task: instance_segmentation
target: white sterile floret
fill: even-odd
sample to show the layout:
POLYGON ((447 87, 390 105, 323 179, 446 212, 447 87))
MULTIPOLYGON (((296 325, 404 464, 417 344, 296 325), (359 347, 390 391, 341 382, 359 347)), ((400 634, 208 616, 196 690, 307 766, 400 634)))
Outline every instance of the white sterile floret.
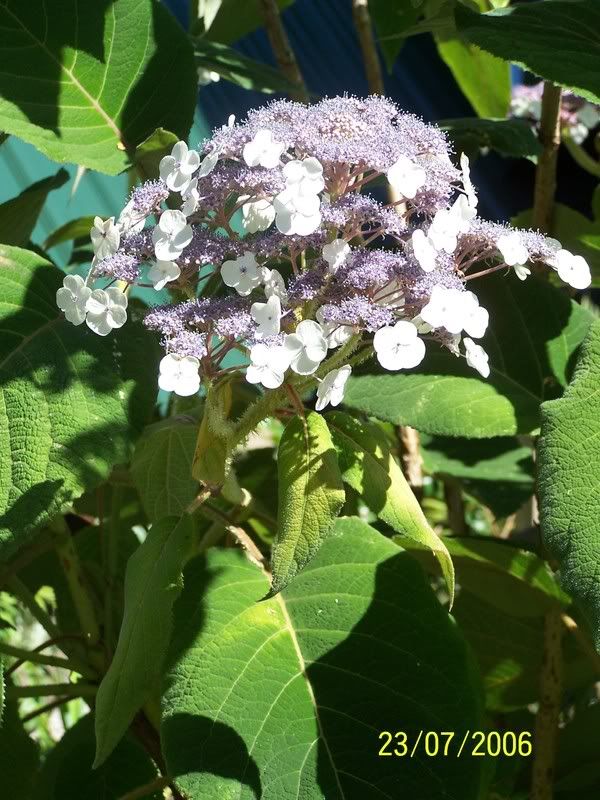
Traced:
POLYGON ((332 322, 326 322, 323 317, 322 309, 318 309, 315 316, 317 320, 321 325, 329 349, 337 348, 349 340, 356 331, 352 326, 344 325, 332 322))
POLYGON ((205 177, 213 171, 219 159, 221 151, 217 149, 215 149, 205 156, 200 165, 197 177, 200 178, 205 177))
POLYGON ((250 358, 251 362, 246 371, 246 380, 253 384, 261 384, 266 388, 271 389, 278 388, 284 381, 285 373, 289 366, 289 354, 282 345, 268 346, 262 343, 257 343, 250 349, 250 358))
POLYGON ((104 221, 98 216, 96 216, 90 234, 94 252, 94 262, 98 262, 107 257, 115 254, 119 247, 121 234, 121 230, 116 224, 113 216, 104 221))
POLYGON ((182 193, 182 201, 181 212, 187 217, 195 212, 199 204, 200 196, 197 186, 198 182, 198 178, 193 178, 182 193))
POLYGON ((86 305, 92 291, 85 283, 83 279, 77 275, 69 275, 64 278, 62 287, 57 290, 56 295, 56 301, 57 305, 63 312, 67 321, 77 326, 81 324, 85 321, 86 313, 86 305))
POLYGON ((127 297, 118 287, 111 287, 105 290, 99 289, 92 291, 86 305, 86 323, 93 332, 101 336, 107 336, 112 329, 122 328, 128 318, 126 310, 128 303, 127 297))
POLYGON ((314 157, 309 157, 302 160, 293 160, 286 163, 282 171, 286 181, 286 188, 291 189, 297 193, 303 195, 316 195, 324 189, 325 185, 323 177, 323 168, 320 162, 314 157))
POLYGON ((469 159, 466 154, 462 153, 460 157, 460 163, 462 175, 462 181, 469 207, 475 211, 477 208, 478 202, 478 198, 470 176, 470 168, 469 159))
POLYGON ((469 229, 471 221, 477 216, 477 208, 471 205, 466 195, 460 195, 451 206, 450 213, 455 216, 457 228, 459 233, 466 233, 469 229))
POLYGON ((502 235, 496 240, 496 245, 504 260, 507 265, 513 267, 517 265, 523 265, 528 261, 529 257, 527 249, 523 244, 520 235, 515 231, 502 235))
POLYGON ((275 269, 270 269, 263 266, 260 272, 261 278, 264 285, 264 291, 267 298, 269 298, 274 295, 278 297, 282 303, 286 303, 288 299, 287 291, 283 277, 279 271, 275 269))
POLYGON ((427 233, 428 238, 433 246, 438 251, 444 251, 449 254, 453 254, 457 246, 457 238, 463 227, 463 220, 458 212, 450 210, 442 209, 436 213, 427 233))
POLYGON ((226 285, 235 289, 237 293, 243 296, 249 295, 253 289, 261 285, 262 277, 259 266, 253 253, 247 250, 243 255, 233 260, 228 260, 224 262, 220 270, 222 279, 226 285))
POLYGON ((327 342, 321 325, 312 320, 304 320, 298 324, 295 333, 286 335, 284 345, 289 356, 291 369, 298 374, 305 375, 314 373, 327 354, 327 342))
POLYGON ((274 141, 272 132, 267 129, 259 129, 254 136, 252 140, 244 145, 243 152, 243 158, 247 165, 251 167, 261 166, 265 168, 275 168, 279 163, 281 156, 285 149, 285 143, 274 141))
POLYGON ((166 210, 161 215, 158 223, 152 232, 152 239, 155 249, 156 259, 167 261, 176 259, 190 242, 193 235, 191 226, 187 224, 187 219, 181 211, 175 210, 166 210))
POLYGON ((426 180, 426 174, 424 169, 415 163, 405 155, 401 155, 387 171, 386 173, 389 183, 396 192, 405 198, 409 199, 413 199, 426 180))
POLYGON ((148 272, 148 276, 153 285, 153 288, 158 291, 162 290, 168 282, 176 280, 180 276, 181 272, 180 267, 172 261, 164 261, 158 260, 153 265, 148 272))
POLYGON ((582 290, 588 287, 591 283, 591 274, 589 266, 586 261, 582 256, 574 255, 569 251, 561 248, 556 254, 552 260, 548 262, 551 267, 556 270, 561 280, 576 289, 582 290))
POLYGON ((194 356, 183 356, 176 354, 167 354, 161 361, 159 366, 160 372, 158 382, 160 388, 166 391, 172 391, 181 396, 190 396, 196 394, 200 387, 200 378, 199 373, 200 361, 194 356))
POLYGON ((600 111, 597 106, 586 102, 577 112, 576 115, 578 122, 582 124, 588 131, 593 129, 600 124, 600 111))
POLYGON ((278 296, 272 295, 265 303, 257 302, 252 304, 250 312, 252 318, 257 324, 256 334, 257 338, 272 336, 279 334, 280 330, 281 310, 281 303, 278 296))
POLYGON ((199 154, 194 150, 188 150, 187 144, 183 141, 179 141, 173 147, 171 154, 162 158, 159 164, 159 171, 160 177, 171 191, 179 192, 184 191, 189 183, 194 172, 199 168, 200 162, 199 154))
POLYGON ((485 379, 490 375, 489 358, 484 349, 469 338, 465 336, 464 340, 466 360, 468 365, 478 371, 485 379))
POLYGON ((436 268, 436 249, 428 237, 423 230, 417 228, 412 235, 411 239, 413 252, 416 260, 425 272, 429 272, 436 268))
POLYGON ((123 209, 118 219, 116 224, 121 233, 134 234, 139 233, 144 228, 146 217, 134 208, 134 202, 131 198, 123 209))
MULTIPOLYGON (((265 198, 249 202, 242 204, 242 224, 245 230, 250 233, 267 230, 275 219, 275 210, 271 201, 265 198)), ((248 196, 244 196, 239 198, 242 200, 248 196)))
POLYGON ((411 368, 417 366, 425 356, 425 344, 418 336, 417 328, 410 321, 402 320, 393 325, 381 328, 374 334, 373 343, 378 361, 384 369, 394 371, 405 368, 411 368))
POLYGON ((323 246, 323 259, 328 263, 328 273, 335 274, 340 267, 344 264, 348 256, 351 252, 351 248, 345 240, 341 239, 337 239, 323 246))
POLYGON ((317 400, 314 408, 318 411, 323 410, 327 405, 338 406, 343 400, 346 383, 352 371, 350 365, 346 365, 340 368, 332 370, 326 374, 317 387, 317 400))
POLYGON ((514 269, 515 274, 520 280, 524 281, 531 273, 531 269, 525 266, 520 264, 516 264, 513 269, 514 269))
POLYGON ((294 235, 306 236, 315 232, 319 227, 321 223, 320 200, 317 194, 301 195, 293 189, 287 189, 274 197, 273 204, 276 213, 275 222, 277 229, 285 235, 294 235))
POLYGON ((429 301, 422 309, 420 315, 421 320, 430 325, 433 329, 444 328, 451 334, 457 334, 464 330, 476 339, 484 335, 489 319, 488 311, 479 305, 476 295, 471 292, 464 292, 458 289, 435 285, 432 290, 429 301))

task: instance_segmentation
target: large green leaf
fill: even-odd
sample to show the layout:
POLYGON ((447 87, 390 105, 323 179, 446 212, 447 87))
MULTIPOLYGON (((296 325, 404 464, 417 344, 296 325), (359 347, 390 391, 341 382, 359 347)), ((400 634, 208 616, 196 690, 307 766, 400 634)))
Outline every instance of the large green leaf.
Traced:
POLYGON ((8 700, 0 727, 0 796, 7 799, 30 800, 34 777, 39 766, 40 754, 38 745, 27 733, 20 719, 17 702, 8 700))
POLYGON ((171 417, 147 428, 137 444, 131 466, 132 475, 148 517, 152 520, 158 520, 167 516, 180 516, 198 493, 198 483, 192 476, 192 464, 199 425, 190 418, 184 417, 171 417))
MULTIPOLYGON (((119 800, 127 793, 154 780, 158 775, 150 757, 139 743, 128 735, 118 746, 107 761, 98 769, 92 769, 94 754, 94 728, 93 715, 89 714, 78 721, 50 751, 36 779, 33 800, 110 800, 119 800)), ((156 790, 142 796, 151 800, 163 800, 162 791, 156 790)))
POLYGON ((593 102, 600 103, 600 7, 596 0, 544 0, 539 2, 520 4, 483 14, 477 14, 461 6, 456 7, 456 23, 460 32, 474 44, 501 58, 520 65, 544 78, 572 89, 593 102))
POLYGON ((115 654, 98 690, 95 715, 96 747, 95 767, 104 763, 129 726, 135 714, 159 686, 164 658, 170 639, 172 623, 171 612, 173 604, 183 586, 181 574, 184 562, 190 555, 194 538, 194 525, 191 517, 185 516, 181 520, 167 518, 153 525, 144 542, 128 561, 125 580, 125 606, 123 620, 115 654))
POLYGON ((309 412, 306 417, 296 416, 287 425, 280 442, 278 453, 278 532, 272 548, 272 594, 281 591, 313 557, 323 542, 342 506, 345 498, 340 471, 330 432, 323 417, 315 412, 309 412))
POLYGON ((174 609, 173 665, 167 676, 161 736, 168 769, 189 800, 277 800, 300 797, 304 800, 375 799, 409 797, 413 800, 439 800, 450 797, 472 800, 478 796, 480 762, 476 759, 428 758, 421 749, 412 757, 377 757, 384 742, 379 732, 406 730, 412 747, 420 729, 456 731, 456 742, 465 730, 480 727, 479 687, 460 633, 436 599, 415 560, 371 528, 357 519, 340 519, 314 559, 287 589, 267 602, 256 603, 269 586, 264 573, 232 549, 210 551, 206 561, 193 561, 185 575, 185 588, 174 609))
POLYGON ((598 445, 600 434, 600 322, 595 322, 582 349, 573 380, 561 399, 544 404, 542 416, 542 434, 539 442, 538 483, 540 502, 540 519, 544 543, 549 553, 559 564, 561 579, 565 588, 580 605, 590 625, 597 646, 600 650, 600 584, 598 580, 598 571, 600 560, 600 452, 598 445))
POLYGON ((32 232, 49 193, 65 184, 69 177, 68 172, 61 168, 55 175, 41 180, 30 186, 17 196, 5 202, 0 205, 0 242, 9 245, 26 246, 29 242, 32 232))
POLYGON ((293 91, 298 88, 285 78, 283 74, 273 67, 242 55, 232 48, 221 43, 199 38, 194 41, 194 48, 197 66, 213 71, 222 77, 244 88, 267 93, 281 92, 281 93, 293 91))
POLYGON ((440 55, 450 69, 460 88, 479 116, 492 118, 505 116, 509 108, 511 86, 510 79, 510 68, 508 64, 457 37, 447 38, 436 36, 436 42, 440 55))
POLYGON ((472 117, 440 120, 436 123, 442 130, 446 131, 453 142, 457 151, 462 151, 476 156, 482 148, 490 148, 505 156, 516 157, 527 157, 539 155, 541 148, 539 141, 532 127, 527 121, 520 119, 482 119, 472 117))
POLYGON ((357 420, 341 412, 333 412, 327 415, 327 422, 337 451, 343 478, 364 500, 370 510, 399 533, 423 545, 433 552, 442 570, 451 600, 454 596, 454 570, 451 558, 444 543, 430 526, 402 471, 390 452, 384 433, 378 426, 357 420))
POLYGON ((491 376, 485 380, 479 378, 465 363, 448 352, 431 345, 423 364, 409 373, 362 375, 350 379, 345 399, 346 404, 393 423, 410 425, 427 433, 475 438, 530 433, 538 428, 540 420, 539 407, 543 400, 556 395, 567 382, 573 354, 582 340, 593 318, 591 314, 545 281, 530 279, 522 283, 512 275, 507 278, 495 276, 474 281, 482 305, 489 309, 491 322, 482 344, 490 356, 491 376))
POLYGON ((83 493, 103 482, 114 464, 128 461, 132 444, 153 411, 156 394, 157 344, 138 322, 129 321, 125 327, 105 338, 98 337, 85 326, 75 327, 64 320, 54 298, 65 274, 33 253, 15 248, 0 247, 1 290, 0 302, 0 556, 6 559, 31 536, 33 531, 83 493))
POLYGON ((0 128, 29 142, 54 161, 77 163, 112 175, 120 172, 128 163, 126 148, 131 151, 160 124, 186 138, 192 121, 196 97, 196 77, 191 46, 184 32, 165 8, 153 0, 33 0, 5 0, 0 7, 0 128))
POLYGON ((62 225, 50 234, 44 243, 44 249, 48 249, 68 241, 71 241, 85 238, 89 243, 90 232, 94 222, 94 216, 89 215, 70 220, 62 225))
POLYGON ((416 3, 391 2, 387 0, 369 0, 369 10, 379 39, 379 43, 388 71, 391 71, 404 42, 403 34, 409 30, 417 22, 420 12, 416 3))

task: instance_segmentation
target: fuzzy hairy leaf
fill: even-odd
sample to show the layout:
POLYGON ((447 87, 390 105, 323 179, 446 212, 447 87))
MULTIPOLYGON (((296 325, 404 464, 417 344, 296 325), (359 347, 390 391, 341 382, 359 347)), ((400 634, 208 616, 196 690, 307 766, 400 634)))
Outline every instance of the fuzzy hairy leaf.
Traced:
POLYGON ((520 4, 482 14, 476 13, 462 6, 456 6, 456 21, 458 29, 472 43, 499 57, 520 65, 544 78, 572 89, 578 94, 595 103, 600 103, 600 7, 596 0, 542 0, 537 2, 520 4))
POLYGON ((490 358, 491 373, 488 379, 480 379, 464 360, 434 346, 429 346, 427 356, 419 367, 409 373, 365 375, 350 378, 345 398, 345 404, 392 423, 410 425, 426 433, 474 438, 530 433, 540 426, 540 402, 558 394, 568 380, 573 354, 583 339, 593 319, 590 313, 547 282, 530 278, 523 283, 514 276, 504 277, 493 276, 474 282, 481 304, 490 311, 490 325, 482 343, 490 358))
POLYGON ((184 562, 190 553, 194 539, 194 523, 188 515, 180 519, 166 518, 153 525, 143 543, 128 561, 125 579, 124 600, 125 604, 123 620, 115 653, 109 668, 98 689, 95 712, 96 749, 95 768, 104 763, 128 728, 135 714, 159 685, 165 654, 169 645, 172 625, 172 607, 183 586, 181 574, 184 562))
POLYGON ((181 516, 198 491, 198 483, 192 476, 192 464, 197 434, 197 424, 189 418, 181 417, 171 417, 147 428, 137 443, 131 466, 131 472, 147 515, 153 521, 169 516, 181 516))
POLYGON ((305 418, 296 415, 286 426, 278 449, 278 532, 272 548, 272 594, 279 592, 294 578, 313 557, 326 537, 343 504, 345 497, 340 471, 330 432, 323 417, 315 412, 308 412, 305 418))
POLYGON ((110 174, 117 174, 128 164, 127 149, 132 150, 160 124, 185 138, 191 125, 196 97, 196 77, 191 46, 184 32, 164 6, 152 0, 67 0, 6 0, 0 7, 0 128, 29 142, 54 161, 75 163, 110 174))
POLYGON ((402 471, 390 452, 384 433, 375 425, 359 421, 341 412, 333 412, 327 415, 327 422, 337 451, 343 479, 361 496, 369 508, 373 512, 397 532, 427 547, 435 555, 444 576, 452 603, 454 595, 454 569, 450 555, 443 541, 430 526, 402 471))
POLYGON ((562 398, 544 404, 542 411, 542 431, 538 448, 538 487, 540 499, 540 520, 544 543, 550 555, 558 561, 562 584, 579 604, 589 623, 596 645, 600 650, 600 585, 598 579, 600 559, 600 452, 598 445, 600 434, 600 322, 595 322, 582 348, 572 382, 562 398))
POLYGON ((107 478, 113 465, 129 460, 131 445, 152 413, 156 395, 157 344, 139 323, 129 321, 125 327, 104 338, 96 336, 85 325, 76 327, 65 321, 56 304, 55 294, 65 274, 31 251, 0 246, 0 559, 7 558, 30 537, 36 529, 78 497, 107 478))
POLYGON ((40 180, 28 187, 17 196, 5 202, 0 205, 0 241, 6 245, 27 246, 41 211, 50 192, 64 185, 69 177, 68 172, 61 168, 55 175, 40 180))
POLYGON ((230 549, 210 550, 206 559, 192 561, 185 573, 185 588, 174 609, 175 623, 170 668, 166 677, 161 735, 168 771, 189 800, 277 800, 300 797, 304 800, 377 800, 408 796, 417 800, 441 800, 450 796, 473 800, 478 796, 480 759, 428 758, 425 770, 422 758, 380 758, 377 754, 385 740, 378 739, 379 731, 405 729, 412 736, 422 729, 462 731, 480 726, 479 685, 460 632, 436 599, 416 562, 390 541, 358 519, 339 519, 315 558, 280 595, 258 604, 268 587, 268 577, 241 554, 230 549))

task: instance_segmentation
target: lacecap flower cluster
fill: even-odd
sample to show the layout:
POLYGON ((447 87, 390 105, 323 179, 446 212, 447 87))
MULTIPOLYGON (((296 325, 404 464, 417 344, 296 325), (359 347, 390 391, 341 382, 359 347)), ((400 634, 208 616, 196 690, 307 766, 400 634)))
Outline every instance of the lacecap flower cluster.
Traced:
POLYGON ((91 234, 95 255, 87 280, 69 275, 57 295, 57 303, 72 324, 84 324, 100 336, 124 325, 127 314, 127 289, 133 284, 171 290, 172 302, 149 309, 144 325, 160 334, 165 351, 158 380, 160 387, 184 396, 197 393, 202 377, 212 382, 233 369, 245 372, 246 381, 274 390, 285 382, 317 390, 317 409, 341 403, 353 353, 372 353, 385 371, 411 370, 423 360, 427 347, 445 346, 485 377, 489 375, 488 356, 479 343, 488 326, 488 313, 468 286, 473 278, 498 270, 513 270, 522 281, 530 275, 530 263, 548 264, 568 285, 584 290, 592 280, 587 262, 541 234, 484 221, 477 216, 478 199, 470 177, 468 159, 463 154, 455 167, 445 134, 383 98, 336 97, 308 106, 281 100, 251 112, 243 123, 236 123, 233 117, 196 152, 180 141, 160 163, 160 178, 137 187, 117 220, 96 218, 91 234), (367 192, 379 184, 393 199, 381 203, 367 192), (226 367, 223 360, 235 349, 240 367, 226 367))

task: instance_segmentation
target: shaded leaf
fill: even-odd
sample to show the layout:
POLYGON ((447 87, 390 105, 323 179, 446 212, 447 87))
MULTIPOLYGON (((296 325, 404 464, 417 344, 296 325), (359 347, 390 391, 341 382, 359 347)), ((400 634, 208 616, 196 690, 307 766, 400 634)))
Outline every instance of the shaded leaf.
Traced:
POLYGON ((511 274, 508 278, 495 276, 474 282, 481 302, 490 312, 490 325, 482 343, 490 357, 491 374, 488 380, 481 379, 460 359, 439 348, 429 346, 427 356, 418 368, 407 373, 363 375, 350 378, 345 398, 347 405, 396 424, 410 425, 426 433, 474 438, 530 433, 539 427, 539 405, 545 399, 556 395, 567 382, 573 355, 594 318, 590 313, 547 282, 530 278, 523 283, 511 274))
POLYGON ((369 9, 379 40, 379 44, 388 70, 390 73, 404 43, 402 35, 415 25, 421 14, 416 4, 399 2, 391 3, 387 0, 370 0, 369 9))
POLYGON ((167 675, 161 734, 168 769, 189 800, 224 800, 228 798, 279 800, 283 797, 301 797, 307 800, 402 797, 409 787, 410 797, 437 800, 450 796, 473 800, 478 796, 480 762, 476 759, 437 758, 428 760, 404 758, 381 758, 376 755, 384 743, 378 732, 403 728, 412 737, 421 729, 464 731, 480 726, 478 683, 460 633, 440 606, 417 564, 393 543, 357 519, 340 519, 316 556, 291 585, 275 598, 256 604, 268 589, 268 578, 238 552, 227 549, 209 551, 206 561, 196 559, 186 570, 184 590, 174 609, 173 665, 167 675))
POLYGON ((483 148, 490 148, 505 156, 516 157, 524 157, 537 156, 541 151, 541 145, 532 127, 527 121, 520 119, 498 119, 459 118, 441 120, 436 123, 442 130, 446 131, 453 142, 457 151, 470 152, 477 152, 483 148))
POLYGON ((183 586, 181 574, 185 561, 190 555, 194 539, 194 525, 190 516, 180 518, 166 518, 153 525, 144 541, 128 561, 125 579, 125 606, 123 620, 115 654, 98 690, 95 713, 96 749, 95 768, 104 763, 126 731, 136 713, 159 686, 165 654, 169 645, 172 625, 171 609, 183 586))
POLYGON ((336 448, 343 479, 355 490, 373 512, 397 532, 425 546, 435 555, 444 576, 452 604, 454 594, 454 570, 451 558, 444 543, 431 527, 396 461, 391 454, 383 432, 375 425, 359 421, 340 411, 327 414, 327 422, 336 448))
POLYGON ((278 70, 241 54, 225 44, 200 38, 194 41, 194 47, 197 66, 216 72, 222 77, 244 88, 267 93, 288 93, 298 88, 278 70))
POLYGON ((44 249, 49 249, 65 242, 85 238, 89 241, 90 231, 94 223, 94 216, 84 216, 79 218, 71 220, 58 228, 48 237, 44 243, 44 249))
POLYGON ((345 498, 340 471, 330 432, 323 417, 315 412, 308 412, 305 418, 296 415, 287 425, 280 442, 278 452, 278 531, 272 549, 272 594, 279 592, 297 575, 314 556, 322 544, 342 506, 345 498))
POLYGON ((41 180, 31 185, 16 197, 0 204, 0 242, 7 245, 27 246, 41 211, 50 192, 64 185, 70 179, 67 170, 61 169, 55 175, 41 180))
POLYGON ((158 178, 160 160, 166 155, 170 154, 173 147, 177 142, 179 137, 175 134, 161 127, 157 129, 140 144, 135 148, 134 164, 139 174, 143 180, 154 179, 158 178))
POLYGON ((128 461, 132 444, 154 410, 158 345, 139 323, 131 322, 105 339, 94 335, 85 325, 76 327, 65 321, 56 305, 55 294, 65 274, 32 252, 3 246, 0 250, 1 293, 0 298, 0 556, 7 558, 32 535, 33 531, 82 494, 105 480, 114 464, 128 461))
POLYGON ((131 466, 131 472, 145 510, 150 520, 155 521, 167 516, 181 516, 198 492, 198 484, 192 475, 192 465, 198 426, 190 417, 171 417, 163 421, 148 427, 137 443, 131 466))
POLYGON ((197 86, 191 46, 185 33, 164 6, 151 0, 101 0, 91 3, 86 0, 28 0, 7 0, 0 8, 0 128, 30 143, 54 161, 75 163, 110 174, 117 174, 128 164, 127 149, 132 150, 154 130, 158 122, 185 139, 192 123, 197 86))
POLYGON ((538 485, 540 501, 540 521, 544 543, 551 557, 558 561, 562 584, 579 604, 590 626, 597 648, 600 648, 600 586, 598 582, 598 563, 600 559, 600 452, 597 445, 600 431, 600 322, 595 322, 584 343, 572 382, 561 399, 545 403, 542 409, 542 431, 538 448, 538 485))
MULTIPOLYGON (((264 20, 260 5, 260 0, 245 0, 241 3, 236 0, 194 0, 197 21, 193 28, 193 32, 199 34, 210 31, 210 40, 227 44, 232 44, 258 28, 263 26, 264 20), (218 6, 217 14, 210 13, 213 19, 209 26, 205 25, 202 13, 207 6, 212 6, 213 11, 218 6)), ((278 6, 281 11, 292 4, 293 0, 276 0, 278 6)))
POLYGON ((30 800, 34 777, 39 767, 40 757, 39 747, 36 743, 27 733, 20 719, 17 702, 8 700, 0 727, 0 795, 8 800, 30 800))
POLYGON ((568 87, 591 102, 600 103, 600 8, 595 0, 544 0, 536 2, 521 4, 479 15, 462 6, 456 8, 456 23, 459 30, 472 43, 503 59, 517 64, 547 79, 568 87))

